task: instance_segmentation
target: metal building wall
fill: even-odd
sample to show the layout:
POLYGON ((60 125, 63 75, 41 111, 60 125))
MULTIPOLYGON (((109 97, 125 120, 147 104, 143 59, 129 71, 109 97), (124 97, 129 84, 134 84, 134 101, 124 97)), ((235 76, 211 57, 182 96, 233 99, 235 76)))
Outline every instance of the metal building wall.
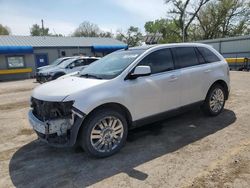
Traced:
POLYGON ((247 36, 243 37, 239 37, 220 39, 211 40, 199 41, 199 42, 211 45, 219 52, 225 57, 245 57, 250 58, 250 36, 247 36))
POLYGON ((91 52, 91 48, 90 47, 82 48, 73 47, 69 48, 59 48, 61 47, 56 48, 52 47, 54 48, 34 48, 34 57, 37 54, 47 54, 48 56, 48 60, 49 64, 53 62, 55 60, 60 57, 62 57, 62 51, 64 51, 66 55, 64 56, 76 56, 74 55, 82 54, 87 56, 91 56, 95 55, 91 52))

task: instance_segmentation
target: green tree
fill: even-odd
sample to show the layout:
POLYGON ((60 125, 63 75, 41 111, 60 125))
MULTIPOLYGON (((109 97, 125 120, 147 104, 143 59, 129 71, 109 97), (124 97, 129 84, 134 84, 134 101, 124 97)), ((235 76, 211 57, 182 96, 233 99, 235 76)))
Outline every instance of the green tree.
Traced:
POLYGON ((127 29, 128 30, 124 32, 122 31, 117 31, 116 39, 117 39, 127 44, 128 44, 129 47, 137 46, 141 44, 143 38, 142 34, 139 29, 138 27, 131 26, 127 29))
POLYGON ((221 37, 233 36, 249 34, 250 26, 249 28, 250 20, 250 7, 247 0, 221 0, 217 1, 213 1, 209 3, 204 7, 201 10, 196 16, 199 22, 198 24, 200 27, 199 31, 202 39, 209 39, 221 37))
POLYGON ((10 30, 7 26, 2 26, 4 25, 0 24, 0 35, 10 35, 11 31, 10 30))
POLYGON ((50 35, 49 32, 49 28, 45 28, 43 29, 37 24, 33 24, 30 30, 31 37, 32 36, 49 36, 50 35))
POLYGON ((171 20, 167 19, 158 19, 160 20, 150 21, 146 22, 144 26, 146 32, 151 33, 158 33, 162 34, 162 37, 160 41, 158 42, 163 43, 180 42, 180 38, 181 38, 179 31, 179 28, 177 28, 175 23, 171 20))

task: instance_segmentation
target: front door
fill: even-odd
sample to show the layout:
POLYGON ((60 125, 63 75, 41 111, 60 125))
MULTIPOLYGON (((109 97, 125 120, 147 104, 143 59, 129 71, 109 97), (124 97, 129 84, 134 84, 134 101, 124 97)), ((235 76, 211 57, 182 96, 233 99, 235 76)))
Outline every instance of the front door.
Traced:
POLYGON ((180 102, 180 92, 179 75, 179 71, 175 71, 171 53, 169 49, 161 49, 151 53, 142 60, 138 65, 143 65, 150 66, 151 70, 151 75, 147 76, 140 77, 134 80, 127 80, 126 83, 128 84, 130 100, 132 100, 133 108, 135 116, 134 119, 136 120, 153 115, 155 115, 178 107, 180 102))
POLYGON ((35 60, 37 69, 39 67, 40 67, 48 65, 48 58, 47 54, 35 54, 35 60))

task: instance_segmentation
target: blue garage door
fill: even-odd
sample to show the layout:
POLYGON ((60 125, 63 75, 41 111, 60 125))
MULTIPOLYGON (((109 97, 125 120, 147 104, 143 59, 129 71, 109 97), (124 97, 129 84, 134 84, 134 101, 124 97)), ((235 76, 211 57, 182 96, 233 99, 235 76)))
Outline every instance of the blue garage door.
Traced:
POLYGON ((47 54, 36 54, 35 57, 36 65, 37 69, 39 67, 48 65, 48 58, 47 54))

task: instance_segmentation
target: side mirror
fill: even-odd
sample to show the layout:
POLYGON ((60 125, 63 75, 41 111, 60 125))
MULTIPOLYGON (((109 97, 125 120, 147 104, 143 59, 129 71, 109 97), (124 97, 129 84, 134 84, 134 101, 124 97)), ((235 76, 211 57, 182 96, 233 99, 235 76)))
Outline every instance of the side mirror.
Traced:
POLYGON ((130 74, 129 78, 131 79, 135 79, 142 76, 146 76, 151 74, 151 70, 150 66, 137 66, 134 70, 134 72, 130 74))
POLYGON ((74 64, 70 64, 68 67, 69 69, 73 69, 74 68, 74 64))

